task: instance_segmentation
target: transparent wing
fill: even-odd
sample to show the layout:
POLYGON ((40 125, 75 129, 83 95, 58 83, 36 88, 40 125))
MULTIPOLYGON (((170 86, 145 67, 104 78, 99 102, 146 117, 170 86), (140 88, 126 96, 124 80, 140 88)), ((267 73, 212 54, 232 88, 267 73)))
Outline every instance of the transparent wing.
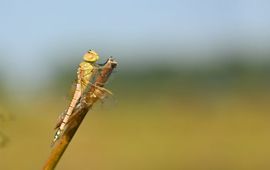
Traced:
POLYGON ((57 120, 56 124, 54 128, 55 129, 59 128, 63 120, 67 110, 66 110, 60 114, 57 120))
MULTIPOLYGON (((76 89, 77 80, 76 78, 73 82, 71 87, 67 95, 66 94, 66 99, 67 101, 71 101, 75 93, 76 89)), ((65 111, 60 114, 57 119, 56 124, 54 128, 55 129, 59 128, 64 118, 67 111, 67 109, 65 109, 65 111)))

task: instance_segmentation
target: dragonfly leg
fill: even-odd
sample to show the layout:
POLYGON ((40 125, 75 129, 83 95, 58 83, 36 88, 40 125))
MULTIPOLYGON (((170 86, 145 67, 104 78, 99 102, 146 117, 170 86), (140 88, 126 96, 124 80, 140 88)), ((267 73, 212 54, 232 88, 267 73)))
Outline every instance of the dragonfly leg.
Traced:
POLYGON ((102 91, 104 91, 109 94, 112 95, 113 95, 113 93, 107 89, 106 88, 95 85, 89 82, 90 85, 102 91))

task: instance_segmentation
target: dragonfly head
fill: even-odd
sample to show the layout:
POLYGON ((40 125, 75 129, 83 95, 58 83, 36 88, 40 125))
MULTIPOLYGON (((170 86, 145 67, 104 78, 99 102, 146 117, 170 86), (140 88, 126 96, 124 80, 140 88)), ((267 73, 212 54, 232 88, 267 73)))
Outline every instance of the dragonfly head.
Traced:
POLYGON ((94 63, 95 62, 99 59, 99 55, 93 50, 89 50, 88 52, 84 54, 83 58, 85 61, 94 63))

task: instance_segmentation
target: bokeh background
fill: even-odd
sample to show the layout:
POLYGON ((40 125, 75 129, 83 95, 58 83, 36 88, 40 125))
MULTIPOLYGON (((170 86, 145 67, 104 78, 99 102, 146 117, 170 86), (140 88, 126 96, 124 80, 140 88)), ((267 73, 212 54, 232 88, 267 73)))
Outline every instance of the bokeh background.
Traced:
POLYGON ((91 110, 56 168, 60 170, 87 169, 104 170, 176 170, 180 169, 191 170, 207 170, 216 169, 225 170, 270 169, 270 117, 269 113, 270 93, 270 2, 266 0, 181 0, 131 1, 127 0, 105 1, 51 1, 36 1, 0 0, 0 21, 1 25, 0 44, 0 170, 32 170, 41 169, 50 152, 50 144, 54 134, 53 128, 58 116, 69 104, 71 87, 76 77, 76 69, 84 53, 89 49, 95 49, 101 56, 100 62, 104 62, 109 56, 114 56, 120 65, 106 86, 115 94, 105 100, 103 104, 98 104, 91 110))

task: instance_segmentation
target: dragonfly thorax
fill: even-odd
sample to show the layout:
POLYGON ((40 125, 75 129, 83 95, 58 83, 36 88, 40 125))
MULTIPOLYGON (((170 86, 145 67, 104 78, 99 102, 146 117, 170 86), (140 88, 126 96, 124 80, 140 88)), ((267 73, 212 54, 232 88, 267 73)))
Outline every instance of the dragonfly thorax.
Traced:
POLYGON ((80 74, 81 80, 78 80, 81 85, 82 90, 83 92, 86 88, 92 76, 94 68, 95 68, 93 64, 88 62, 84 62, 86 61, 82 62, 80 65, 80 69, 79 67, 80 71, 81 75, 80 74))

